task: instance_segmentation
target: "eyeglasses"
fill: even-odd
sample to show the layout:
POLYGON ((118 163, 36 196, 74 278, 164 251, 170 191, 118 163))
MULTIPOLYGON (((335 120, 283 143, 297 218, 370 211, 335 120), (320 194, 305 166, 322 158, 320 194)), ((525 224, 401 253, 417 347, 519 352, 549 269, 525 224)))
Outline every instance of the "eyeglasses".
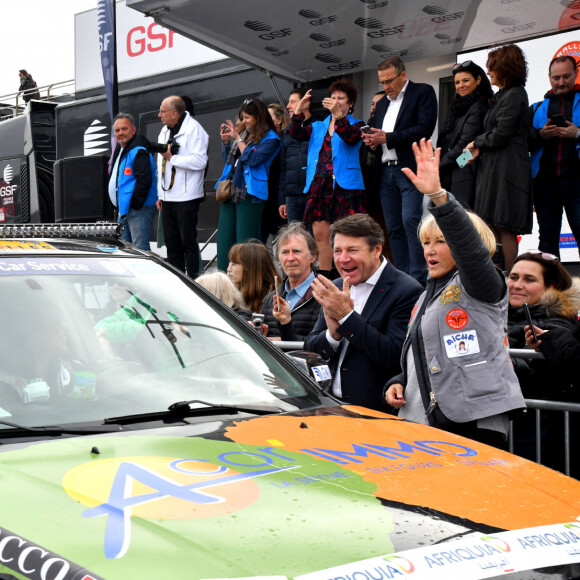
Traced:
POLYGON ((253 98, 248 98, 243 101, 243 106, 249 105, 249 104, 253 103, 253 98))
POLYGON ((392 84, 402 73, 404 71, 400 71, 396 76, 392 78, 387 80, 381 81, 380 82, 383 86, 392 84))
POLYGON ((159 109, 158 113, 161 114, 162 114, 175 110, 175 109, 171 108, 173 109, 169 109, 163 110, 164 109, 159 109))
POLYGON ((534 249, 530 250, 527 250, 525 253, 536 255, 540 255, 543 259, 550 261, 554 261, 558 262, 559 258, 555 255, 550 253, 543 252, 538 249, 534 249))
POLYGON ((467 68, 473 64, 471 60, 468 60, 461 63, 459 63, 455 64, 452 68, 452 72, 454 73, 464 68, 467 68))

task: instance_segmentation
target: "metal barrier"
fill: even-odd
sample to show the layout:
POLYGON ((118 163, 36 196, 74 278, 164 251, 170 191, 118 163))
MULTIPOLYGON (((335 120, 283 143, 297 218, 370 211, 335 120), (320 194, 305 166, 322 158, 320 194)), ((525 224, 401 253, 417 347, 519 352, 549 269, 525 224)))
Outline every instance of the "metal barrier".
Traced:
POLYGON ((26 95, 32 95, 44 92, 46 96, 41 96, 40 100, 49 101, 53 100, 55 97, 74 96, 75 80, 62 81, 15 92, 5 95, 0 96, 0 104, 5 108, 12 109, 11 115, 4 115, 1 119, 18 116, 24 112, 24 107, 27 103, 22 104, 24 100, 23 97, 26 95))
MULTIPOLYGON (((571 471, 570 450, 571 445, 570 430, 570 413, 580 413, 580 403, 571 403, 552 401, 529 399, 525 399, 528 412, 535 411, 535 443, 536 463, 542 464, 541 437, 540 435, 542 426, 541 419, 541 411, 546 411, 563 413, 564 421, 564 473, 569 476, 571 471)), ((515 358, 540 359, 545 359, 543 354, 530 349, 509 349, 510 356, 515 358)), ((302 350, 304 346, 303 341, 273 341, 272 344, 285 351, 296 350, 302 350)), ((509 452, 514 453, 514 423, 510 420, 509 439, 509 452)))
MULTIPOLYGON (((569 476, 571 471, 570 452, 570 413, 580 413, 580 403, 571 403, 530 399, 525 399, 528 410, 535 409, 535 445, 536 463, 542 464, 541 439, 541 410, 550 411, 563 413, 564 417, 564 473, 569 476)), ((514 422, 510 420, 509 443, 509 452, 514 453, 514 422)))

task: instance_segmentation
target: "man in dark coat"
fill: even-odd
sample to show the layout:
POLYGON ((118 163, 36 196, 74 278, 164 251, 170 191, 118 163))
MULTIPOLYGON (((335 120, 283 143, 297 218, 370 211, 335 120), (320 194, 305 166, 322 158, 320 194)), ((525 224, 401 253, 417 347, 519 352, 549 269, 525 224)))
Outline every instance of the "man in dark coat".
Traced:
POLYGON ((301 341, 310 333, 319 315, 320 306, 313 296, 311 284, 315 277, 314 272, 317 264, 318 250, 316 243, 313 237, 300 222, 293 222, 280 230, 276 242, 278 258, 286 277, 278 289, 279 301, 274 290, 264 298, 261 313, 265 315, 264 324, 268 326, 267 337, 272 340, 301 341))
MULTIPOLYGON (((278 192, 279 215, 290 223, 294 221, 302 222, 308 197, 304 192, 306 181, 306 169, 308 154, 309 140, 300 141, 290 136, 288 126, 281 137, 282 141, 282 147, 280 151, 280 171, 278 192)), ((287 106, 290 117, 294 114, 294 110, 306 92, 306 88, 294 88, 290 94, 287 106)), ((305 117, 303 126, 310 125, 315 119, 311 116, 309 102, 303 110, 305 117)))
POLYGON ((400 356, 412 310, 423 289, 419 283, 408 275, 399 271, 381 255, 383 236, 380 226, 367 214, 355 214, 331 224, 330 232, 335 264, 342 278, 333 282, 320 275, 312 284, 315 299, 321 304, 322 309, 315 326, 305 342, 305 350, 313 351, 329 359, 333 377, 332 393, 346 403, 360 405, 379 410, 387 410, 382 394, 383 386, 389 378, 400 372, 400 356))
POLYGON ((365 143, 372 147, 381 146, 379 160, 382 165, 381 174, 380 197, 395 265, 400 270, 409 274, 423 284, 426 282, 427 272, 422 249, 417 236, 417 228, 423 212, 423 197, 401 171, 401 167, 416 168, 412 147, 412 142, 419 142, 421 138, 429 139, 434 131, 437 119, 437 100, 434 90, 430 85, 410 82, 407 77, 403 61, 398 57, 389 57, 378 65, 379 79, 387 95, 377 103, 373 132, 364 136, 365 143))

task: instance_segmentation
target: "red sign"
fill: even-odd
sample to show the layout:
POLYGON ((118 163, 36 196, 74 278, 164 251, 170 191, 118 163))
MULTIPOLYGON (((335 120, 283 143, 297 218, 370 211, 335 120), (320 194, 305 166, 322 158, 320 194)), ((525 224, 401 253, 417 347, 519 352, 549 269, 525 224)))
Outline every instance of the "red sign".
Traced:
MULTIPOLYGON (((563 56, 571 56, 576 60, 577 66, 580 65, 580 41, 574 41, 566 44, 556 51, 552 58, 552 59, 563 56)), ((578 74, 580 74, 580 70, 576 77, 576 82, 578 82, 578 74)), ((580 16, 580 12, 578 12, 579 17, 580 16)), ((577 72, 579 69, 577 67, 577 72)))

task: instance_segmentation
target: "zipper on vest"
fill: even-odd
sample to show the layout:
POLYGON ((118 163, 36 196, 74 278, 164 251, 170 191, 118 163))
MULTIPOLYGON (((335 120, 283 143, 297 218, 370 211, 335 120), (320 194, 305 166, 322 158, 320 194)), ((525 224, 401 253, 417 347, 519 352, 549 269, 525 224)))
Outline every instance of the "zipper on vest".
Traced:
POLYGON ((429 417, 429 416, 435 409, 438 403, 437 402, 435 395, 433 391, 430 391, 429 394, 430 399, 430 403, 428 408, 426 412, 426 416, 429 417))

